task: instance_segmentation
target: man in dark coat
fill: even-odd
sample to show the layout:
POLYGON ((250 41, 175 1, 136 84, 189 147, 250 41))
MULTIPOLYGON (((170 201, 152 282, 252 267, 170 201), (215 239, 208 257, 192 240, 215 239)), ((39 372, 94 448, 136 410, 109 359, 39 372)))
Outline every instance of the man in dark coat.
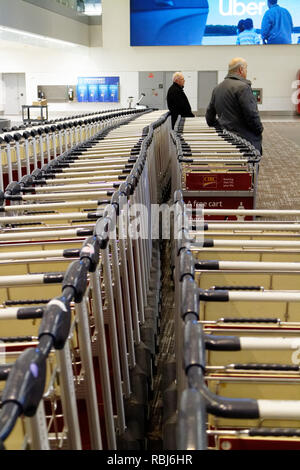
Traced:
POLYGON ((235 58, 230 62, 228 73, 223 82, 216 87, 213 91, 210 103, 206 112, 206 121, 209 126, 217 126, 226 129, 239 135, 247 140, 257 149, 262 153, 262 138, 263 126, 260 119, 256 101, 251 88, 251 83, 247 78, 247 64, 244 58, 235 58))
POLYGON ((167 102, 168 108, 171 113, 172 125, 173 129, 179 114, 183 117, 194 117, 191 108, 189 101, 183 90, 185 81, 183 74, 180 72, 176 72, 173 76, 173 83, 169 89, 167 95, 167 102))

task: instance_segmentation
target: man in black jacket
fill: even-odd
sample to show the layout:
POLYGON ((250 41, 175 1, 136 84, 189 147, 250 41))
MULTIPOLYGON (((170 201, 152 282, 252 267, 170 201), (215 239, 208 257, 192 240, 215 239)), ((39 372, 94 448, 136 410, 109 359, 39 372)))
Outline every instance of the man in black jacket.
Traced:
POLYGON ((228 74, 222 83, 217 86, 213 91, 210 103, 206 112, 206 121, 209 126, 217 126, 226 129, 239 135, 247 140, 257 149, 262 153, 262 136, 263 128, 258 111, 257 104, 251 88, 251 83, 247 78, 247 64, 244 58, 235 58, 229 64, 228 74))
POLYGON ((176 72, 173 76, 173 83, 169 89, 167 95, 167 100, 168 108, 171 113, 172 125, 173 129, 179 114, 183 117, 194 117, 191 108, 189 101, 183 90, 185 81, 183 74, 180 72, 176 72))

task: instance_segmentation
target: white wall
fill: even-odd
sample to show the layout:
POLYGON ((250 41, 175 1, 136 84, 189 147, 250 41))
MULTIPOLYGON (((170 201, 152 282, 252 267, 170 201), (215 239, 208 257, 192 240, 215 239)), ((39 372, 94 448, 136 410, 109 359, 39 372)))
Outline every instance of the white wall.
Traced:
MULTIPOLYGON (((130 33, 130 23, 129 6, 130 0, 102 0, 103 6, 103 48, 96 48, 91 51, 91 57, 93 61, 103 64, 107 70, 149 71, 170 70, 196 71, 201 70, 216 70, 221 73, 227 69, 228 62, 235 56, 243 56, 248 62, 249 79, 253 81, 253 86, 264 89, 263 95, 264 103, 261 109, 266 110, 281 110, 292 111, 294 108, 291 101, 292 83, 296 76, 296 71, 300 68, 299 57, 300 50, 298 45, 283 46, 203 46, 129 47, 130 33)), ((194 94, 197 87, 195 74, 193 74, 193 84, 186 83, 187 94, 192 102, 195 98, 194 94), (190 96, 188 93, 188 87, 194 90, 190 96)))
MULTIPOLYGON (((219 46, 141 47, 130 47, 130 29, 129 0, 102 0, 103 6, 103 47, 97 47, 97 40, 101 40, 101 28, 93 27, 92 35, 94 47, 80 47, 73 49, 50 49, 19 45, 2 41, 0 43, 0 73, 9 72, 26 72, 28 102, 36 98, 36 85, 76 83, 78 76, 119 75, 121 80, 121 106, 127 106, 128 95, 138 99, 138 71, 155 71, 182 70, 186 76, 185 90, 194 110, 197 106, 197 71, 218 70, 219 80, 223 79, 230 59, 235 56, 241 55, 247 59, 249 75, 254 87, 263 88, 263 104, 260 109, 270 111, 294 111, 294 106, 291 101, 292 83, 300 66, 299 58, 300 46, 219 46)), ((91 104, 72 103, 64 104, 50 105, 52 109, 79 109, 92 108, 91 104)))
POLYGON ((90 25, 89 28, 89 46, 92 47, 101 47, 103 46, 102 35, 102 24, 100 25, 90 25))
POLYGON ((0 111, 1 113, 4 109, 5 96, 4 95, 4 85, 2 77, 2 74, 0 74, 0 111))
MULTIPOLYGON (((120 77, 120 91, 121 103, 79 103, 75 102, 65 103, 49 103, 49 112, 62 111, 73 112, 89 110, 108 109, 123 107, 128 107, 128 97, 133 95, 137 101, 138 79, 138 73, 134 72, 125 72, 115 71, 112 75, 120 77)), ((62 74, 52 73, 32 73, 28 72, 26 75, 26 95, 29 103, 37 99, 37 85, 73 85, 77 83, 78 72, 70 72, 62 74)), ((110 76, 110 73, 104 72, 100 70, 86 70, 79 76, 110 76)))

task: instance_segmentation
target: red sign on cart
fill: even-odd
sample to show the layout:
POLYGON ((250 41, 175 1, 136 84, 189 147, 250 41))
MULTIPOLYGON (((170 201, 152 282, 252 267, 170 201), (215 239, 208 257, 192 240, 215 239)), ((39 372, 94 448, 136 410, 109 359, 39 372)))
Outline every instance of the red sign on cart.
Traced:
POLYGON ((197 173, 191 172, 193 173, 186 173, 186 190, 195 190, 210 191, 214 190, 223 191, 248 191, 252 189, 252 175, 248 173, 223 173, 209 174, 197 173))
MULTIPOLYGON (((207 197, 203 196, 199 197, 190 196, 185 196, 183 201, 187 204, 192 205, 193 209, 196 209, 198 205, 203 205, 205 209, 254 209, 254 197, 227 197, 223 196, 215 197, 207 197)), ((252 220, 252 217, 237 216, 216 215, 211 216, 204 216, 205 220, 252 220)))

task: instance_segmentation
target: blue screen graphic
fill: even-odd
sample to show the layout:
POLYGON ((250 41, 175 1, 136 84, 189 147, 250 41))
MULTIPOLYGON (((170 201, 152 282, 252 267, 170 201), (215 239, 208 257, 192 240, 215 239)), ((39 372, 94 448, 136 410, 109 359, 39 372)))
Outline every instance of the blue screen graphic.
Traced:
POLYGON ((108 92, 110 99, 111 102, 117 102, 119 101, 118 94, 118 86, 114 84, 111 84, 107 87, 109 88, 108 92))
POLYGON ((195 45, 252 45, 285 44, 300 44, 300 0, 130 0, 131 46, 195 45))
POLYGON ((99 85, 99 101, 102 102, 107 102, 109 101, 108 86, 109 85, 99 85))
POLYGON ((78 102, 119 102, 119 83, 120 85, 119 77, 78 77, 77 92, 77 98, 78 102))
POLYGON ((94 84, 90 84, 89 86, 88 84, 88 101, 91 102, 98 102, 99 100, 99 85, 94 84))
POLYGON ((88 100, 88 85, 82 84, 78 84, 77 87, 77 98, 78 102, 87 102, 88 100))

